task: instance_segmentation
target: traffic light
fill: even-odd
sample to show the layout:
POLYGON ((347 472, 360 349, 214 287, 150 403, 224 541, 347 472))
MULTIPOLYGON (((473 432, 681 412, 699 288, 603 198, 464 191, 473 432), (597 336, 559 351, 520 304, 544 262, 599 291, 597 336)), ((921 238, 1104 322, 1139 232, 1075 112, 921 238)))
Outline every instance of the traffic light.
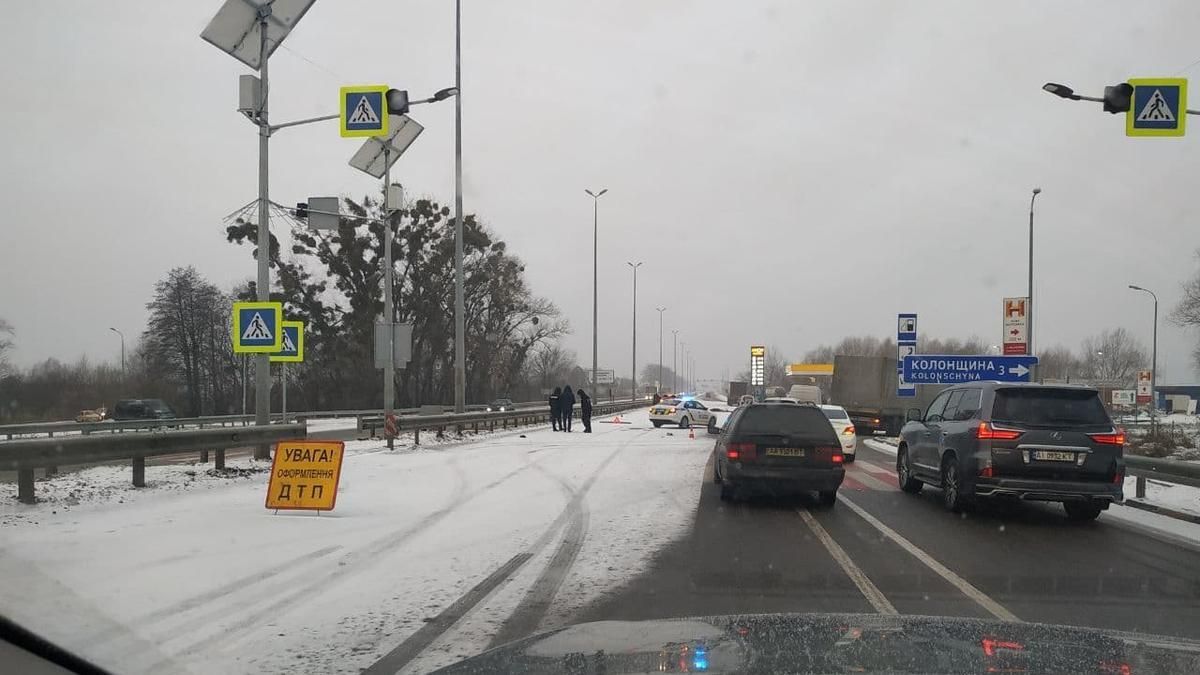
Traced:
POLYGON ((295 213, 295 217, 299 220, 307 220, 308 216, 308 206, 307 202, 300 202, 296 204, 295 213))
POLYGON ((1103 109, 1107 112, 1114 114, 1128 112, 1131 106, 1131 101, 1134 90, 1133 86, 1127 83, 1122 83, 1105 87, 1103 99, 1103 109))
POLYGON ((406 114, 409 110, 409 98, 407 90, 388 89, 385 96, 387 110, 389 114, 401 115, 406 114))

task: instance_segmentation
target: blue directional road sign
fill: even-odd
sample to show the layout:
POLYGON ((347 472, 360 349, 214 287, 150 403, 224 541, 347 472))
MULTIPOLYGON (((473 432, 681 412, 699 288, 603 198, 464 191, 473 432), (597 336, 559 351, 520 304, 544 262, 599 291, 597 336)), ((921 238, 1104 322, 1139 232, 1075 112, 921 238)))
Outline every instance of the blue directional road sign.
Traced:
POLYGON ((1128 136, 1183 136, 1185 133, 1187 101, 1187 78, 1145 78, 1128 80, 1134 88, 1130 108, 1126 115, 1126 131, 1128 136))
POLYGON ((954 384, 980 381, 1023 382, 1029 381, 1032 366, 1038 365, 1038 358, 1034 356, 948 355, 921 355, 906 356, 903 361, 903 374, 905 382, 920 384, 954 384))
POLYGON ((233 307, 233 345, 235 353, 278 353, 282 347, 282 336, 280 328, 282 321, 282 302, 234 302, 233 307))

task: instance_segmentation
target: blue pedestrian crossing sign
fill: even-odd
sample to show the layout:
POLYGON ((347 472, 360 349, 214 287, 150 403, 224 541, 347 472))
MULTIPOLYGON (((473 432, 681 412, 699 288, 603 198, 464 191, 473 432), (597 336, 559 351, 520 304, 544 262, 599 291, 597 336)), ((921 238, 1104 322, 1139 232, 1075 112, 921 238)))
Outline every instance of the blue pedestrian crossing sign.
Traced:
POLYGON ((233 352, 238 353, 275 353, 280 351, 283 343, 281 330, 282 318, 282 302, 234 302, 233 307, 233 352))
POLYGON ((300 321, 282 321, 281 348, 279 352, 271 354, 269 358, 270 362, 297 363, 304 361, 304 323, 300 321))
POLYGON ((340 88, 340 132, 342 137, 363 137, 386 136, 388 132, 388 118, 385 99, 388 85, 366 85, 364 86, 349 86, 340 88))
POLYGON ((1130 108, 1126 115, 1126 136, 1185 136, 1187 101, 1187 78, 1144 78, 1128 80, 1134 88, 1130 108))

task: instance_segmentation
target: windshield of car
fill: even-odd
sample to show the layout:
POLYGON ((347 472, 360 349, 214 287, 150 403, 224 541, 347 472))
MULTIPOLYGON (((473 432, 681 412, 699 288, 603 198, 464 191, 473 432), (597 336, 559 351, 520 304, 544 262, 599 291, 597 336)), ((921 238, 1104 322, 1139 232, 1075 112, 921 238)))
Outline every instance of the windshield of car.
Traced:
MULTIPOLYGON (((547 630, 561 649, 529 672, 580 673, 682 669, 739 670, 703 642, 615 622, 792 613, 867 618, 806 636, 839 652, 841 670, 867 669, 855 656, 878 617, 933 617, 1081 627, 1200 640, 1200 83, 1200 1, 732 0, 10 0, 0 20, 0 473, 0 614, 116 673, 424 673, 547 630), (562 628, 594 622, 643 642, 634 649, 562 628)), ((988 657, 976 636, 955 642, 996 672, 1040 672, 1018 656, 1038 649, 998 629, 988 657)), ((1151 669, 1117 657, 1048 671, 1151 669)), ((722 626, 732 648, 757 656, 748 626, 722 626)), ((768 652, 758 670, 790 673, 785 652, 768 652)), ((890 671, 924 672, 910 659, 890 671)))
POLYGON ((781 404, 769 405, 750 406, 738 419, 735 433, 743 435, 781 435, 818 443, 837 444, 837 439, 827 419, 818 409, 807 406, 781 404))
POLYGON ((1095 391, 1083 390, 1040 388, 1003 388, 996 391, 992 412, 992 420, 1039 426, 1078 426, 1085 427, 1106 426, 1111 423, 1095 391))

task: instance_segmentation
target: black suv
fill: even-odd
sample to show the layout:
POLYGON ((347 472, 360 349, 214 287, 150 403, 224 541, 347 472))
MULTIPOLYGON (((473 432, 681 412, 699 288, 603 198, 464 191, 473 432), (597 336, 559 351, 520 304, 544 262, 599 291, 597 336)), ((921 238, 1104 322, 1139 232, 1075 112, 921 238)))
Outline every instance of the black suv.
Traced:
POLYGON ((925 483, 940 487, 945 507, 954 511, 960 511, 978 497, 1004 497, 1029 500, 1062 502, 1069 519, 1093 520, 1112 503, 1123 500, 1125 432, 1115 427, 1103 406, 1097 390, 1085 387, 990 383, 961 384, 944 390, 924 412, 912 409, 901 432, 897 461, 897 477, 902 491, 918 493, 925 483))
POLYGON ((162 399, 125 399, 117 402, 113 409, 111 419, 118 421, 127 420, 159 419, 172 419, 176 417, 174 412, 162 399))
POLYGON ((837 491, 844 479, 844 457, 841 444, 825 414, 812 403, 757 403, 738 407, 727 420, 715 447, 714 482, 720 484, 720 495, 723 500, 733 499, 741 489, 756 486, 768 488, 773 492, 818 491, 822 505, 833 506, 837 491))

